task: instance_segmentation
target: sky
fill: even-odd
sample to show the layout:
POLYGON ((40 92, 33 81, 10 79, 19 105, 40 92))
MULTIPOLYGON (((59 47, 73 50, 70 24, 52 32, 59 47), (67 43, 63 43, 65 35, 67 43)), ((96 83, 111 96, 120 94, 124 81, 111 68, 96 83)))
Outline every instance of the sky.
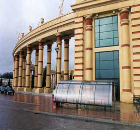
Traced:
MULTIPOLYGON (((12 53, 14 48, 17 41, 17 37, 18 33, 22 33, 22 32, 26 35, 29 31, 29 26, 32 26, 33 29, 37 27, 37 25, 40 21, 41 18, 44 18, 44 22, 47 22, 59 16, 59 7, 61 0, 0 0, 0 74, 2 74, 6 72, 12 72, 13 70, 13 58, 12 53)), ((70 57, 69 69, 74 69, 74 38, 71 38, 70 43, 69 57, 70 57)), ((68 13, 72 11, 70 5, 76 4, 76 0, 64 0, 63 13, 64 14, 68 13)), ((52 50, 52 69, 56 69, 56 53, 55 51, 56 43, 53 43, 52 50)), ((44 68, 47 64, 47 46, 44 46, 43 64, 44 68)), ((62 44, 62 71, 64 68, 64 41, 62 44)), ((34 65, 35 62, 35 51, 33 51, 31 56, 31 60, 34 65)))

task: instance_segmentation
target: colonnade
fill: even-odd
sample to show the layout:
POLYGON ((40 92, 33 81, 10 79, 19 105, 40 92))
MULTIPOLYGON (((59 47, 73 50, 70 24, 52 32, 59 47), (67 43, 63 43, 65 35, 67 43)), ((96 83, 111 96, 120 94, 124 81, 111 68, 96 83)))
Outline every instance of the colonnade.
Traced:
MULTIPOLYGON (((13 88, 19 91, 27 91, 27 92, 31 91, 31 76, 32 78, 31 69, 31 53, 33 50, 31 46, 29 44, 27 47, 27 54, 26 52, 22 50, 14 56, 13 75, 13 88)), ((43 50, 45 43, 41 41, 39 41, 38 46, 36 49, 35 58, 34 77, 34 87, 33 91, 37 93, 49 93, 52 91, 50 87, 56 85, 54 84, 55 74, 51 74, 51 60, 52 44, 47 44, 47 61, 46 80, 46 85, 45 90, 42 86, 43 76, 43 50), (53 82, 51 85, 51 78, 53 82)), ((70 37, 66 36, 67 37, 63 37, 64 39, 64 80, 69 80, 69 41, 70 37)), ((61 79, 61 67, 62 43, 62 35, 59 33, 57 33, 56 36, 56 41, 59 48, 58 54, 56 59, 57 61, 57 84, 61 79)))

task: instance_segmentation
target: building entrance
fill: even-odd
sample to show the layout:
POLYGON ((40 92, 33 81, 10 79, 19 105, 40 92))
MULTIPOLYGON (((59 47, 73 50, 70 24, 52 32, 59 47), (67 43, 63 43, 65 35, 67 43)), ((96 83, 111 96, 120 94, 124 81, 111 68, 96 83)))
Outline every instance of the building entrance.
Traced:
POLYGON ((96 69, 95 74, 96 80, 114 80, 115 83, 116 99, 117 100, 119 101, 120 99, 120 84, 119 80, 120 82, 119 77, 119 51, 112 51, 108 52, 101 52, 95 53, 95 71, 96 69))

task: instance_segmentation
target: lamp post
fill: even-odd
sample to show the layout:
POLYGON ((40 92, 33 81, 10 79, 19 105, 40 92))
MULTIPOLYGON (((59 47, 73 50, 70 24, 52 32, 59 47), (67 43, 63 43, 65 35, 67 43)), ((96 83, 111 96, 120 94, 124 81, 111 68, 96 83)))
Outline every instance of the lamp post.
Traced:
MULTIPOLYGON (((58 53, 59 49, 58 44, 55 49, 55 50, 57 54, 57 58, 56 59, 58 58, 58 53)), ((57 84, 57 60, 56 62, 56 86, 57 84)))

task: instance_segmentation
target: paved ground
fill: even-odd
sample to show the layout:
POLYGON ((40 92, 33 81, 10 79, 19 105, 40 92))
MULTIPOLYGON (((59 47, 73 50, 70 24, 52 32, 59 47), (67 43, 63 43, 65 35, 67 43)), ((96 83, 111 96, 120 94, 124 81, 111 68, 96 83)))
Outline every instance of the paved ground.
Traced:
MULTIPOLYGON (((140 128, 140 127, 129 126, 112 124, 106 123, 92 122, 73 119, 63 118, 41 114, 38 114, 38 111, 48 112, 57 114, 67 114, 71 115, 74 114, 74 110, 76 116, 76 111, 75 106, 67 106, 67 105, 62 108, 52 108, 51 103, 52 105, 52 100, 50 96, 40 96, 28 94, 16 94, 13 96, 6 95, 2 94, 0 94, 0 130, 85 130, 87 129, 92 130, 90 129, 99 130, 139 130, 140 128), (37 113, 30 112, 33 110, 37 111, 35 112, 37 113)), ((105 113, 102 108, 98 109, 92 107, 88 109, 85 109, 84 106, 81 110, 77 110, 77 115, 83 116, 87 115, 87 117, 93 117, 93 114, 95 114, 94 116, 99 118, 99 116, 103 119, 105 116, 107 120, 111 120, 107 118, 112 114, 110 113, 115 113, 115 109, 111 112, 108 109, 105 113), (103 118, 101 116, 104 112, 103 118)), ((134 110, 130 110, 132 111, 129 111, 131 116, 131 121, 134 117, 132 113, 138 114, 137 115, 137 123, 138 123, 140 116, 136 111, 132 112, 134 110)), ((120 113, 119 108, 116 112, 117 116, 117 113, 120 113)), ((128 117, 130 116, 125 115, 128 117)))

